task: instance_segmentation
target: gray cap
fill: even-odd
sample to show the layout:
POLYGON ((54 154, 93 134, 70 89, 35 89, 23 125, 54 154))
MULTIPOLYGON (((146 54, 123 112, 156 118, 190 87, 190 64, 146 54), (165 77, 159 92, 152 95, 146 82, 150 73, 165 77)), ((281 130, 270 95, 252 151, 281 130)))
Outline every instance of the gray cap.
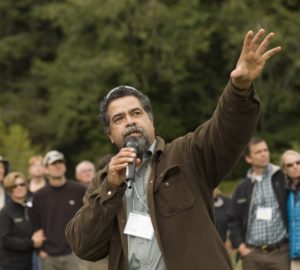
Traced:
POLYGON ((53 151, 50 151, 45 155, 44 160, 44 162, 43 160, 45 166, 46 166, 53 163, 57 161, 62 161, 66 162, 65 161, 64 155, 60 152, 56 150, 51 150, 53 151))

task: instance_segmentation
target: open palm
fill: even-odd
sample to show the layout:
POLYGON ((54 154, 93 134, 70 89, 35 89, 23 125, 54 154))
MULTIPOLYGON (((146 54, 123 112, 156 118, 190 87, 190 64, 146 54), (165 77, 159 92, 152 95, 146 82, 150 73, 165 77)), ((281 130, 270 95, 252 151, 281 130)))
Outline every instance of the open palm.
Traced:
POLYGON ((247 89, 251 86, 251 82, 255 80, 259 76, 263 69, 267 61, 273 56, 281 51, 281 47, 280 46, 267 50, 269 44, 274 36, 274 33, 270 33, 261 41, 262 38, 265 33, 265 29, 261 29, 255 34, 251 31, 248 32, 245 37, 243 46, 242 51, 235 69, 231 73, 231 78, 233 83, 237 88, 242 89, 247 89))

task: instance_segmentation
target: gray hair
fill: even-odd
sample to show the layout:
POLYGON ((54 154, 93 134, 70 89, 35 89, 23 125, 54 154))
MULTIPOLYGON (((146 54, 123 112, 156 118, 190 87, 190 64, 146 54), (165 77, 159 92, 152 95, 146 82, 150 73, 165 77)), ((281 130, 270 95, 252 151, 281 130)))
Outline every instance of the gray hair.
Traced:
POLYGON ((294 155, 300 157, 300 153, 294 150, 290 149, 288 150, 286 150, 282 155, 280 161, 280 166, 283 171, 285 168, 285 158, 289 155, 294 155))
POLYGON ((119 86, 109 91, 109 93, 101 100, 100 105, 100 120, 104 129, 106 133, 109 133, 110 129, 109 122, 109 117, 107 112, 110 102, 116 99, 123 97, 130 96, 134 96, 138 99, 146 113, 147 113, 152 120, 153 120, 153 113, 151 103, 148 97, 138 90, 130 86, 119 86))

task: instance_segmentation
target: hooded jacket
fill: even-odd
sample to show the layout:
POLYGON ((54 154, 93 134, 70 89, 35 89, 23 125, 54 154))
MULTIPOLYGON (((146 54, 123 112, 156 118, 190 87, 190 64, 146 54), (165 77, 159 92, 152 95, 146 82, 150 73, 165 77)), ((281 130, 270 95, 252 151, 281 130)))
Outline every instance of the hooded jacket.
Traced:
MULTIPOLYGON (((248 173, 246 178, 240 183, 233 195, 229 211, 229 223, 230 237, 234 248, 238 248, 240 244, 245 243, 247 235, 250 209, 251 205, 251 200, 253 192, 255 182, 251 180, 248 173)), ((286 202, 285 179, 284 175, 282 171, 279 167, 272 164, 269 165, 272 166, 272 174, 271 179, 272 187, 279 205, 280 212, 285 226, 287 228, 286 202)))
MULTIPOLYGON (((156 148, 151 159, 151 172, 147 186, 147 197, 151 220, 158 243, 167 268, 171 270, 190 270, 199 269, 226 270, 231 269, 231 264, 223 243, 214 226, 212 195, 212 191, 234 166, 251 137, 256 126, 259 110, 259 103, 252 89, 245 92, 240 92, 229 82, 211 119, 199 127, 194 131, 176 139, 167 145, 162 138, 156 136, 156 148)), ((66 236, 75 254, 81 258, 87 260, 95 261, 109 255, 109 270, 128 270, 128 249, 127 236, 123 233, 126 222, 126 215, 123 197, 126 187, 126 183, 116 188, 110 186, 107 179, 107 167, 99 172, 92 185, 88 190, 84 198, 84 205, 66 227, 66 236)))

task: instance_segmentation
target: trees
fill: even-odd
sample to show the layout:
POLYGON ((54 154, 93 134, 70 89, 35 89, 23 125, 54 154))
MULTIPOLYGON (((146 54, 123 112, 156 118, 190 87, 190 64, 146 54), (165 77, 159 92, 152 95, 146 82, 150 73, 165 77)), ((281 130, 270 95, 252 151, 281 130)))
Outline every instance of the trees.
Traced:
POLYGON ((28 161, 30 157, 39 152, 38 146, 33 146, 30 140, 28 131, 21 126, 17 124, 12 125, 6 128, 0 121, 0 143, 1 155, 11 163, 10 169, 14 171, 19 171, 27 173, 28 165, 28 161))
POLYGON ((264 74, 255 84, 263 100, 263 112, 257 131, 269 140, 272 147, 279 151, 298 140, 299 128, 299 52, 296 48, 299 43, 297 32, 299 28, 299 7, 279 1, 268 3, 257 1, 210 1, 198 0, 186 1, 152 0, 145 1, 131 0, 114 1, 78 0, 55 1, 45 0, 37 2, 30 0, 19 2, 3 0, 0 5, 0 12, 6 16, 0 23, 0 71, 1 76, 0 119, 6 124, 19 123, 27 129, 34 144, 40 145, 42 149, 56 148, 64 152, 69 160, 73 163, 83 158, 97 160, 99 156, 111 150, 110 145, 98 122, 98 104, 101 97, 110 89, 120 84, 130 84, 142 90, 151 97, 154 108, 157 133, 169 140, 193 129, 201 122, 209 118, 220 94, 237 59, 245 32, 261 26, 276 31, 277 35, 275 42, 283 45, 283 53, 271 60, 264 74))

